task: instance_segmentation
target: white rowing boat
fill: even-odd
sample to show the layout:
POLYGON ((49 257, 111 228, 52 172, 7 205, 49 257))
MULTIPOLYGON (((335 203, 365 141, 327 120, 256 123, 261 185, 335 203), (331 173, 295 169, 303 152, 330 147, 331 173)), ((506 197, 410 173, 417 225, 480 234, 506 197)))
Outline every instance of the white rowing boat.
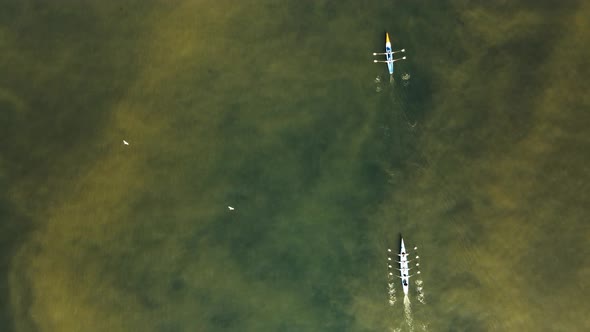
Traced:
POLYGON ((409 265, 408 254, 405 248, 404 241, 402 237, 401 241, 400 252, 399 256, 400 260, 399 259, 400 269, 400 277, 403 289, 404 294, 407 295, 409 291, 409 281, 410 277, 409 270, 410 270, 409 265))

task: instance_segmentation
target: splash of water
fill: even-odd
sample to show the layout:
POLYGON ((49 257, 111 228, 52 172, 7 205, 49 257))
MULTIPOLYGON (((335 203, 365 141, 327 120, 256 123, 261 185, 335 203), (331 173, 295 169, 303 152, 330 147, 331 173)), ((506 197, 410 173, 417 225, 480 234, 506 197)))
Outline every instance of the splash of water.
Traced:
POLYGON ((415 283, 416 285, 417 299, 420 303, 425 304, 426 304, 425 300, 425 296, 423 288, 423 282, 421 279, 417 279, 415 283))
POLYGON ((378 93, 382 91, 381 80, 381 76, 377 76, 374 81, 375 85, 376 92, 378 92, 378 93))
POLYGON ((411 75, 409 73, 405 73, 402 75, 403 85, 407 87, 409 85, 410 81, 410 79, 411 75))
POLYGON ((396 302, 396 290, 392 281, 393 280, 389 280, 388 283, 388 298, 389 304, 390 306, 394 306, 396 302))
POLYGON ((392 258, 390 255, 392 252, 391 248, 387 250, 388 254, 387 258, 388 260, 387 264, 388 270, 387 268, 388 273, 387 275, 388 289, 388 301, 390 306, 392 307, 395 305, 396 301, 396 297, 395 278, 393 274, 392 258))

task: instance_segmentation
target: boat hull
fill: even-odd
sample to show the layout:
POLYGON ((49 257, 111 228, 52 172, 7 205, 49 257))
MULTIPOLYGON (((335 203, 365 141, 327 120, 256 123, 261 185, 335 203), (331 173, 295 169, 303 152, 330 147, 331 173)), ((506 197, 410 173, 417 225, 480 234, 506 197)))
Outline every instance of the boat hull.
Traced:
POLYGON ((391 44, 388 33, 386 33, 386 44, 385 49, 387 64, 389 73, 392 75, 394 71, 393 53, 392 50, 391 44))

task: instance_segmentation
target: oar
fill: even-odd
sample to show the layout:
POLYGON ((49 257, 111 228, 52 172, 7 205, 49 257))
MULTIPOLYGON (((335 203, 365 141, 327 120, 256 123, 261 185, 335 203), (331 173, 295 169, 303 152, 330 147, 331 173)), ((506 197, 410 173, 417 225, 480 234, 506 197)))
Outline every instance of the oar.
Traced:
POLYGON ((415 275, 420 274, 420 271, 417 271, 416 274, 407 276, 406 277, 396 276, 401 279, 414 277, 415 275))
POLYGON ((398 53, 401 52, 405 52, 405 49, 401 49, 401 50, 394 51, 389 53, 378 53, 380 52, 373 53, 374 56, 379 55, 387 55, 391 53, 392 54, 398 53))
POLYGON ((406 58, 405 56, 399 59, 395 59, 390 61, 384 60, 374 60, 374 63, 387 63, 394 62, 402 60, 405 60, 406 58))

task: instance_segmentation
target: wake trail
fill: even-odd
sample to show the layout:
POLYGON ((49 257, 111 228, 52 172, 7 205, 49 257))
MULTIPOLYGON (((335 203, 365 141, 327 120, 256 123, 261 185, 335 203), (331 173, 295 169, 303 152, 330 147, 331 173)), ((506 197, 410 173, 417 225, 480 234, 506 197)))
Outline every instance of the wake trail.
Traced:
POLYGON ((412 121, 408 116, 406 111, 408 107, 407 88, 410 83, 410 77, 411 77, 409 73, 402 74, 401 83, 397 83, 397 81, 391 81, 390 83, 391 89, 391 93, 390 93, 392 105, 396 106, 401 112, 403 119, 409 127, 413 128, 417 125, 417 121, 412 121))
POLYGON ((410 300, 408 296, 404 296, 404 316, 410 332, 414 331, 414 326, 410 300))

